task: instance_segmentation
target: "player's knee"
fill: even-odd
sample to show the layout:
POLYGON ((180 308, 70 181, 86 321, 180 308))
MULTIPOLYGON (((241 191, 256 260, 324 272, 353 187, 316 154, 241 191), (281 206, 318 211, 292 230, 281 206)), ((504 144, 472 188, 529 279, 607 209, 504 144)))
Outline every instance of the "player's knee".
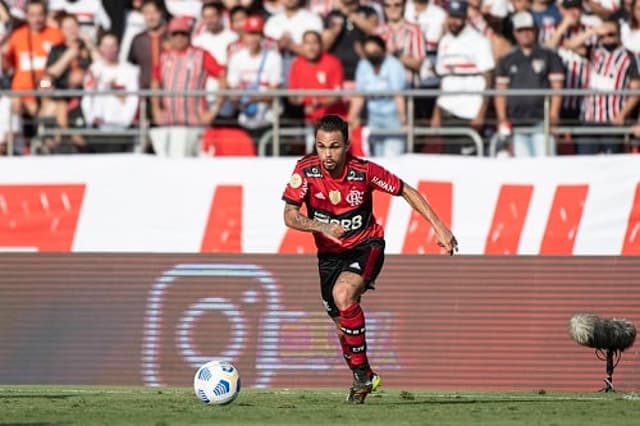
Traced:
POLYGON ((339 310, 344 310, 353 303, 357 301, 357 296, 352 286, 344 285, 338 286, 338 285, 333 288, 333 295, 334 301, 339 310))

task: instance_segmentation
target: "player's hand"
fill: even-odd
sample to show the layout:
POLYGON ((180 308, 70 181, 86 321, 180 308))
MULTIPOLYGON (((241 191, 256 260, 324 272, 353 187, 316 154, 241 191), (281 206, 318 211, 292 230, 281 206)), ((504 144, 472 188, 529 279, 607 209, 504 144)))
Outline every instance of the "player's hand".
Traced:
POLYGON ((458 243, 456 238, 448 228, 444 227, 444 229, 436 229, 436 234, 438 241, 438 245, 444 248, 448 254, 452 256, 456 252, 458 252, 458 243))
POLYGON ((337 244, 341 245, 342 243, 340 239, 345 233, 346 231, 341 225, 334 223, 328 223, 323 228, 323 234, 329 239, 337 244))

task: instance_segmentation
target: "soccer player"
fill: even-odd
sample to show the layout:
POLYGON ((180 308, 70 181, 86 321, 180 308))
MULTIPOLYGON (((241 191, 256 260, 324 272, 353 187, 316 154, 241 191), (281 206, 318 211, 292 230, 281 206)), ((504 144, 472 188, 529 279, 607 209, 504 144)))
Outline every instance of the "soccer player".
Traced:
POLYGON ((458 249, 455 237, 434 211, 427 200, 415 189, 390 172, 375 163, 354 157, 349 152, 348 124, 338 116, 326 115, 317 122, 314 128, 316 153, 304 157, 298 161, 282 197, 286 204, 284 210, 284 221, 287 226, 297 230, 313 233, 318 252, 318 261, 322 299, 329 315, 335 323, 344 358, 353 373, 354 381, 347 398, 348 402, 363 403, 367 395, 380 385, 381 377, 372 371, 367 358, 365 334, 365 317, 360 305, 360 297, 366 290, 374 288, 374 282, 383 265, 385 246, 383 228, 377 223, 372 211, 372 192, 378 190, 402 197, 432 225, 440 245, 451 255, 458 249), (300 210, 303 203, 307 206, 307 215, 302 214, 300 210))

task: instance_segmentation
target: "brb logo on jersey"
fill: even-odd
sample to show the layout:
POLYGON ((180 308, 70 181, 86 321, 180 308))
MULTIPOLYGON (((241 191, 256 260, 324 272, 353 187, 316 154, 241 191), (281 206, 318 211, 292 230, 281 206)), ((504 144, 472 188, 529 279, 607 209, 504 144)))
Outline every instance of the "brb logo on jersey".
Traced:
POLYGON ((360 205, 363 201, 364 196, 364 192, 355 190, 356 189, 351 189, 349 193, 346 195, 345 200, 350 206, 355 207, 360 205))

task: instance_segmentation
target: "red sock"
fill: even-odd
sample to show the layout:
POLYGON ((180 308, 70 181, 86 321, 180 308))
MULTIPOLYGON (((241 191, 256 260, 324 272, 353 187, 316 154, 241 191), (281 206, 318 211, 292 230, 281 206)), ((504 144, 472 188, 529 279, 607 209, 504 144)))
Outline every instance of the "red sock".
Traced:
POLYGON ((350 355, 350 367, 352 368, 364 365, 368 365, 368 361, 366 353, 365 324, 365 317, 359 303, 354 303, 344 310, 340 311, 340 326, 344 334, 344 341, 343 350, 348 350, 350 355))
POLYGON ((351 356, 351 352, 350 348, 346 342, 345 336, 344 335, 339 337, 339 340, 342 351, 345 361, 349 367, 350 368, 352 368, 351 356))

